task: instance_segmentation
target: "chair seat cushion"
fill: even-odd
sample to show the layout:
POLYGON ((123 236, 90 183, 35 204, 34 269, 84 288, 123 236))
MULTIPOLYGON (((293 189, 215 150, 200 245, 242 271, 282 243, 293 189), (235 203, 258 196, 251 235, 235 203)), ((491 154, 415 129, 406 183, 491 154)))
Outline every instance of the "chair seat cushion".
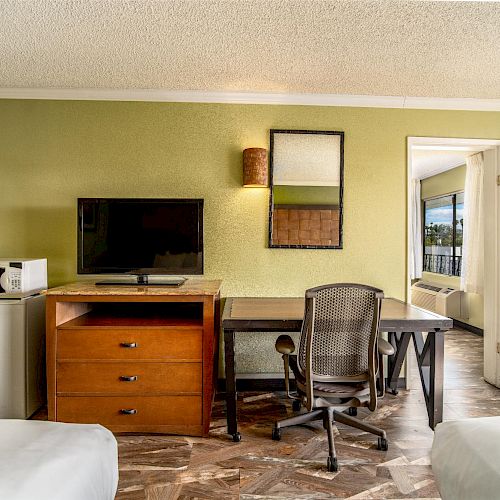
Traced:
POLYGON ((441 496, 445 500, 488 500, 499 497, 500 487, 500 417, 482 417, 441 423, 436 427, 431 455, 432 467, 441 496))
POLYGON ((347 384, 339 383, 335 383, 313 382, 313 389, 319 391, 333 394, 337 397, 351 397, 356 394, 370 388, 368 382, 351 383, 347 384))
MULTIPOLYGON (((369 381, 355 381, 346 383, 342 382, 326 382, 316 381, 312 383, 314 392, 318 391, 332 397, 341 399, 348 398, 363 398, 363 404, 366 395, 369 394, 369 381)), ((297 363, 296 356, 291 356, 290 363, 297 385, 298 390, 304 393, 306 392, 306 379, 299 369, 297 363)), ((316 395, 322 396, 316 393, 316 395)))

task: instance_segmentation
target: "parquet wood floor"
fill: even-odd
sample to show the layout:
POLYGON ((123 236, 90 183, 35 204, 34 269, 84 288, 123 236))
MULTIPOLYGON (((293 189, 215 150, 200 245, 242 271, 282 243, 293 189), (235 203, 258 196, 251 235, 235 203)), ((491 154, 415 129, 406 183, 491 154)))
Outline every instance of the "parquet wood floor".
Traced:
MULTIPOLYGON (((261 499, 330 499, 339 498, 362 499, 417 498, 439 498, 431 469, 429 455, 433 434, 427 423, 427 416, 417 373, 413 391, 400 391, 398 396, 386 395, 375 414, 362 409, 357 416, 388 430, 389 452, 376 450, 376 439, 368 434, 340 425, 336 434, 336 446, 341 469, 338 473, 327 473, 325 466, 328 448, 325 433, 320 423, 284 429, 280 443, 270 439, 273 421, 292 414, 291 404, 281 394, 242 394, 240 404, 240 429, 243 435, 242 443, 233 443, 226 434, 224 402, 216 401, 209 439, 151 435, 118 435, 119 449, 120 479, 117 500, 230 499, 256 500, 261 499)), ((445 420, 467 417, 500 415, 500 391, 482 380, 482 338, 463 331, 452 331, 445 336, 445 420)))

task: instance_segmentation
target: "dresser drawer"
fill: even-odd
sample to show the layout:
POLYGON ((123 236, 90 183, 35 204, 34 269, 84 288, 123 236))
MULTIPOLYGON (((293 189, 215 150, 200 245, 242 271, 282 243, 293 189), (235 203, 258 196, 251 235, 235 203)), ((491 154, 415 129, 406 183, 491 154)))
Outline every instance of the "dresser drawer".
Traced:
POLYGON ((187 329, 183 330, 161 329, 142 330, 138 329, 58 329, 57 336, 57 359, 113 360, 157 360, 180 359, 202 361, 202 329, 187 329))
POLYGON ((124 394, 165 393, 201 393, 202 387, 202 364, 198 362, 145 363, 141 362, 59 362, 57 368, 57 393, 120 393, 124 394))
POLYGON ((105 426, 115 427, 142 426, 193 426, 200 425, 202 421, 202 415, 201 396, 124 396, 108 397, 104 396, 88 397, 58 397, 57 402, 57 421, 64 422, 89 423, 98 423, 105 426))

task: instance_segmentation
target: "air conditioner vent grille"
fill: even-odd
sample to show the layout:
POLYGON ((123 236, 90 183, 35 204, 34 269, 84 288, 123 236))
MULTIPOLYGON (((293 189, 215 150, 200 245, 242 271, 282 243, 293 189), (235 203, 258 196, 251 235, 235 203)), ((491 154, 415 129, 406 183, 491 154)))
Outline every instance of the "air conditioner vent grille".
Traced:
POLYGON ((436 312, 436 295, 432 295, 427 293, 414 290, 412 296, 412 303, 417 306, 430 311, 436 312))
POLYGON ((425 283, 420 282, 420 283, 415 284, 415 287, 421 288, 438 292, 443 288, 441 287, 440 287, 432 285, 425 283))

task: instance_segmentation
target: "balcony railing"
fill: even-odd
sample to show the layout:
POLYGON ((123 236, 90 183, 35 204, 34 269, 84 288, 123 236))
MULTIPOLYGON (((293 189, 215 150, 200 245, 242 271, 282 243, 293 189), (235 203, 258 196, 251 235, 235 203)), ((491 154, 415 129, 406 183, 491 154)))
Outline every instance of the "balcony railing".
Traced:
POLYGON ((424 256, 424 271, 429 272, 453 276, 461 276, 461 269, 462 257, 456 255, 454 259, 452 255, 426 254, 424 256), (453 263, 453 258, 454 260, 454 266, 453 263))

